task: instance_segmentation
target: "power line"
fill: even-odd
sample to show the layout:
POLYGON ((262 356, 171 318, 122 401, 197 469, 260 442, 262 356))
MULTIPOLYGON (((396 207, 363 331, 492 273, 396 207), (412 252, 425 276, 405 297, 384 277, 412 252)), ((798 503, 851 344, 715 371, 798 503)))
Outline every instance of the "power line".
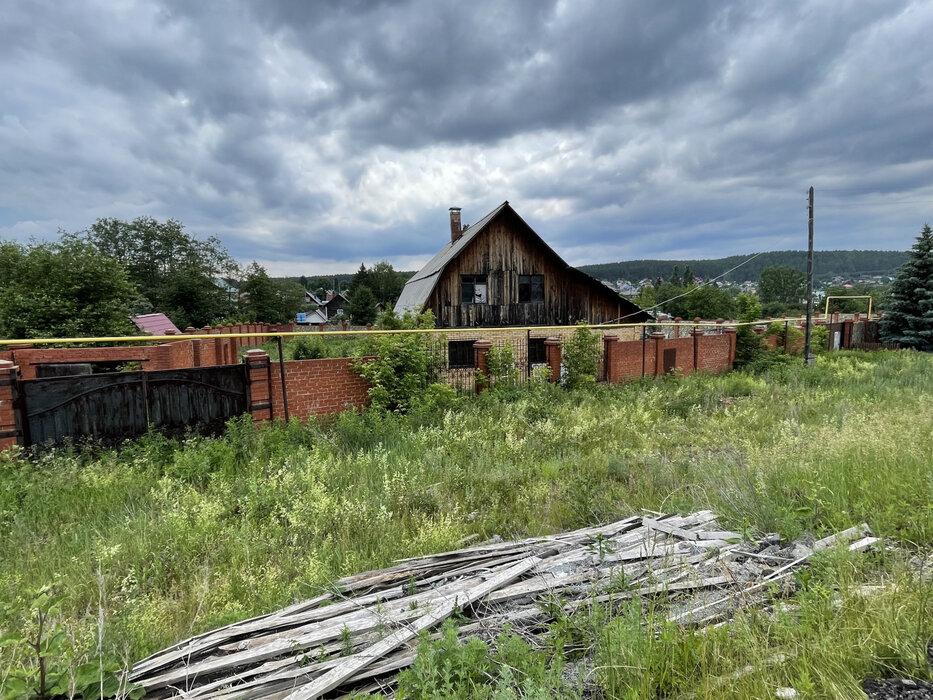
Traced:
POLYGON ((675 296, 646 309, 640 309, 639 311, 631 313, 609 322, 610 323, 616 323, 632 316, 637 315, 642 312, 651 311, 677 299, 684 297, 702 287, 707 286, 722 278, 767 252, 766 250, 753 255, 737 265, 723 273, 701 284, 691 288, 685 292, 675 296))

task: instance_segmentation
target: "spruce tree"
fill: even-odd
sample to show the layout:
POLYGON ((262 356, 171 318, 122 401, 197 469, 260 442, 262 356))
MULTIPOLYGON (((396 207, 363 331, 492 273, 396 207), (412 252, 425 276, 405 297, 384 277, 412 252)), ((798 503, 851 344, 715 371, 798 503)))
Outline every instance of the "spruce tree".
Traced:
POLYGON ((890 297, 880 326, 882 339, 887 342, 896 342, 902 346, 933 353, 933 229, 926 223, 909 254, 908 260, 892 285, 890 297))

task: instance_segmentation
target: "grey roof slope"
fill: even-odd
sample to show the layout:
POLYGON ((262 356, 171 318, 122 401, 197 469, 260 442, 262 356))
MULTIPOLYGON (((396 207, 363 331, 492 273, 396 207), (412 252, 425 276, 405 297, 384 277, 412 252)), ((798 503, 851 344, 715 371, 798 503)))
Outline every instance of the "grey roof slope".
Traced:
POLYGON ((653 320, 651 315, 611 290, 599 281, 565 262, 511 207, 506 200, 474 224, 468 227, 457 241, 448 243, 418 272, 407 282, 394 308, 396 313, 401 314, 407 311, 412 311, 425 304, 446 266, 459 255, 486 226, 505 209, 509 209, 553 256, 566 266, 568 272, 585 279, 607 294, 617 297, 623 307, 630 307, 634 312, 625 317, 626 322, 640 322, 653 320))

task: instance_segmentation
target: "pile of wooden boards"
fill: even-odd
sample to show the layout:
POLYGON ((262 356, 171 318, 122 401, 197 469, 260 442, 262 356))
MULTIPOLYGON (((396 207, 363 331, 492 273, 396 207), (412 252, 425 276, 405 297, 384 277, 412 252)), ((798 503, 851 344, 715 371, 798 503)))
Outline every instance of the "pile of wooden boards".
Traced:
POLYGON ((340 579, 333 591, 274 613, 237 623, 181 642, 135 664, 130 680, 146 688, 146 698, 285 698, 297 700, 340 695, 357 688, 373 692, 390 687, 397 671, 413 663, 419 632, 434 628, 456 612, 467 618, 458 634, 490 637, 503 630, 540 627, 548 622, 557 603, 567 615, 583 606, 650 596, 666 599, 671 620, 683 624, 711 624, 728 617, 738 607, 758 603, 788 581, 813 551, 850 541, 849 549, 862 551, 877 541, 864 525, 814 543, 781 548, 776 535, 759 542, 746 542, 738 533, 721 530, 712 511, 702 511, 685 516, 653 514, 552 536, 486 544, 436 555, 404 560, 392 567, 340 579))

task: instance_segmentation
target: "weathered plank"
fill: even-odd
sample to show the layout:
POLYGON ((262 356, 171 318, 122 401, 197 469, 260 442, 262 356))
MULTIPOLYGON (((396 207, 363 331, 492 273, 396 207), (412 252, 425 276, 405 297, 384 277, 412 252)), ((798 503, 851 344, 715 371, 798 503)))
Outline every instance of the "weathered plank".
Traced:
POLYGON ((540 564, 546 557, 534 556, 512 566, 481 584, 466 592, 462 601, 457 599, 451 600, 437 610, 431 612, 419 618, 412 624, 398 631, 364 651, 351 657, 344 663, 328 672, 318 679, 287 696, 288 700, 309 700, 319 697, 340 685, 360 670, 373 663, 404 642, 413 638, 423 629, 431 627, 449 617, 458 606, 470 604, 500 587, 509 583, 540 564))

